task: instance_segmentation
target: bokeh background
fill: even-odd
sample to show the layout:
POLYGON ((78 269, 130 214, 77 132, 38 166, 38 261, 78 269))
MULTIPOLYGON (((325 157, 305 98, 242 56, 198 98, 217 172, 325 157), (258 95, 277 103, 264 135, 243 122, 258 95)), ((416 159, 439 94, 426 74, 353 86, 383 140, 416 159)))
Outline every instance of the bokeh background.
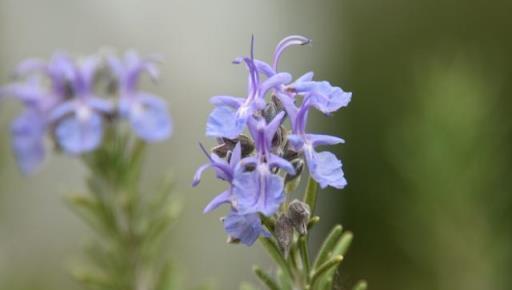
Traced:
MULTIPOLYGON (((224 186, 208 177, 197 190, 189 187, 194 168, 205 161, 195 145, 197 141, 210 142, 204 136, 204 126, 210 106, 207 101, 210 96, 223 93, 244 95, 246 83, 245 71, 229 63, 233 57, 248 53, 250 35, 256 35, 256 57, 270 59, 274 44, 288 34, 302 34, 314 39, 311 47, 290 49, 281 67, 298 75, 308 70, 314 70, 318 79, 327 79, 354 93, 351 105, 329 118, 315 115, 316 129, 343 136, 348 143, 338 148, 350 184, 344 191, 326 191, 319 195, 323 224, 314 235, 320 236, 337 221, 355 233, 355 242, 344 262, 342 276, 348 288, 358 278, 367 278, 372 289, 410 289, 423 290, 484 289, 509 290, 512 286, 512 192, 508 183, 512 178, 511 157, 512 72, 511 1, 446 0, 442 1, 369 0, 313 1, 291 0, 270 1, 226 0, 209 1, 131 0, 0 0, 0 83, 9 82, 9 71, 22 59, 33 56, 48 58, 58 48, 77 55, 94 53, 103 48, 136 49, 143 53, 161 53, 165 57, 160 84, 149 88, 168 99, 176 126, 173 140, 153 146, 146 164, 146 179, 149 184, 169 169, 177 177, 177 192, 185 203, 183 215, 174 227, 172 240, 168 245, 189 286, 212 285, 220 289, 236 289, 242 280, 252 281, 251 264, 270 265, 262 249, 225 245, 219 212, 206 216, 201 214, 202 206, 224 186)), ((50 156, 42 170, 34 176, 24 177, 18 172, 8 145, 9 122, 20 108, 16 104, 2 102, 0 106, 0 289, 80 289, 67 272, 80 259, 82 247, 93 235, 65 206, 62 198, 66 193, 84 190, 84 169, 78 161, 62 156, 50 156)))

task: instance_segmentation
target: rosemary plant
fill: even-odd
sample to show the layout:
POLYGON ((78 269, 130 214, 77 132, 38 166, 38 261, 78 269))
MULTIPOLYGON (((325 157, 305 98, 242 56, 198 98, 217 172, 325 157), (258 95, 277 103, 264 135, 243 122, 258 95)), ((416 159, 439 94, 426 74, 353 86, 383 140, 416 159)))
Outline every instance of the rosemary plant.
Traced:
POLYGON ((157 58, 142 58, 132 50, 121 58, 114 55, 95 55, 76 60, 63 53, 56 53, 49 61, 34 59, 23 61, 16 70, 17 81, 1 88, 0 96, 14 97, 22 102, 25 111, 11 124, 12 147, 21 171, 26 174, 34 173, 44 160, 46 139, 50 139, 58 153, 80 158, 88 169, 89 175, 86 182, 90 193, 70 196, 68 200, 70 207, 98 234, 97 239, 87 248, 88 264, 75 270, 74 276, 91 289, 126 290, 165 290, 174 289, 171 267, 162 244, 169 226, 179 212, 179 204, 172 200, 170 193, 172 186, 167 179, 155 193, 149 195, 141 186, 141 174, 146 144, 162 141, 171 136, 172 126, 165 101, 137 88, 142 73, 146 72, 154 79, 158 77, 157 58))
MULTIPOLYGON (((228 188, 212 200, 203 211, 208 212, 224 204, 229 206, 230 212, 222 219, 229 243, 240 243, 250 246, 258 239, 276 263, 279 269, 275 276, 258 267, 254 267, 254 272, 269 289, 290 289, 317 290, 332 289, 336 286, 334 276, 352 239, 352 233, 343 233, 341 226, 334 227, 314 259, 310 255, 308 247, 309 231, 320 219, 314 213, 318 189, 328 187, 343 189, 347 184, 342 168, 342 164, 333 153, 327 151, 317 152, 317 146, 344 143, 343 138, 306 132, 309 111, 315 109, 328 115, 349 104, 352 94, 332 85, 328 81, 313 81, 313 73, 309 72, 294 80, 289 73, 277 71, 282 53, 291 46, 309 44, 311 40, 302 36, 290 36, 283 39, 275 49, 272 65, 254 58, 254 38, 251 44, 251 56, 236 58, 234 62, 244 64, 249 73, 248 96, 244 98, 221 95, 212 98, 211 102, 215 107, 209 116, 206 128, 206 135, 217 138, 218 144, 210 152, 200 145, 209 162, 198 169, 194 177, 193 186, 199 183, 204 169, 213 168, 218 178, 228 183, 228 188), (289 200, 289 196, 296 190, 306 167, 309 178, 303 200, 289 200)), ((366 282, 360 282, 354 289, 361 290, 366 288, 366 282)))

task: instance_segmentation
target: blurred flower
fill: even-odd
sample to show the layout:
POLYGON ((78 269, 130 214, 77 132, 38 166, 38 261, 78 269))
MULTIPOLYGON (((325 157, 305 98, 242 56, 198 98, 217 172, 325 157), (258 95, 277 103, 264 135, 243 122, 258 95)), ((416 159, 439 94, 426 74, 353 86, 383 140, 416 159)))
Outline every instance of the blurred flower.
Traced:
POLYGON ((59 149, 69 154, 76 155, 92 151, 100 146, 104 132, 104 123, 107 116, 109 122, 115 122, 119 115, 130 120, 137 136, 149 142, 162 140, 170 135, 172 127, 165 102, 147 93, 137 90, 137 83, 143 71, 147 71, 154 79, 159 74, 153 59, 142 59, 132 52, 127 53, 122 61, 114 57, 109 58, 109 63, 118 81, 116 90, 120 95, 119 100, 118 113, 115 109, 114 100, 105 98, 109 96, 108 92, 96 92, 95 87, 100 78, 111 80, 113 76, 98 73, 106 65, 100 56, 95 55, 87 57, 78 62, 61 52, 54 54, 50 60, 28 59, 20 63, 14 71, 19 81, 0 87, 0 97, 10 97, 18 100, 24 105, 24 112, 11 124, 12 145, 18 164, 22 172, 26 174, 33 172, 40 164, 44 158, 45 152, 44 143, 46 135, 50 136, 59 149))
POLYGON ((147 72, 153 80, 157 80, 159 73, 156 63, 157 58, 141 58, 134 50, 126 53, 122 59, 113 56, 109 57, 109 64, 117 79, 120 96, 119 105, 119 112, 122 117, 129 120, 137 136, 149 142, 160 141, 169 137, 172 132, 172 125, 167 108, 166 102, 162 99, 145 92, 138 90, 138 83, 143 72, 147 72))
POLYGON ((102 114, 110 113, 114 109, 111 102, 95 96, 93 90, 94 80, 100 61, 96 56, 91 56, 86 58, 78 65, 74 68, 71 84, 74 94, 73 98, 62 103, 51 112, 51 120, 56 122, 55 134, 57 138, 57 142, 65 152, 73 154, 79 154, 91 151, 97 148, 101 142, 103 134, 103 125, 102 114))

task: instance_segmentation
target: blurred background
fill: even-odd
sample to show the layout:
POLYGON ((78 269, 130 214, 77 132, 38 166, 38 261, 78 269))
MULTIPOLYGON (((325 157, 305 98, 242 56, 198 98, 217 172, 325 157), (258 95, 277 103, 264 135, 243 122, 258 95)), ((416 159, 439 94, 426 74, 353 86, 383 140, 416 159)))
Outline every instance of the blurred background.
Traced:
MULTIPOLYGON (((508 273, 512 266, 512 192, 508 183, 512 178, 512 128, 511 124, 512 58, 512 1, 463 1, 348 0, 336 1, 261 0, 176 1, 164 0, 46 0, 42 1, 0 0, 0 83, 8 82, 11 69, 26 57, 48 57, 56 50, 65 50, 75 55, 92 54, 103 48, 136 49, 143 53, 161 53, 166 58, 159 85, 146 87, 169 100, 176 127, 172 140, 153 146, 146 164, 146 179, 149 184, 158 179, 162 172, 172 171, 178 182, 177 191, 186 204, 183 215, 174 228, 172 242, 168 245, 189 286, 207 284, 222 289, 236 289, 242 280, 253 281, 251 267, 254 263, 268 266, 269 262, 259 245, 252 248, 227 245, 219 218, 224 212, 202 215, 202 207, 224 186, 209 175, 198 189, 190 189, 190 183, 194 170, 205 159, 195 145, 197 141, 212 142, 204 137, 205 122, 210 108, 208 97, 219 94, 244 95, 246 79, 244 69, 229 64, 234 57, 248 53, 251 33, 256 37, 256 57, 269 60, 275 44, 288 34, 302 34, 314 39, 311 47, 291 49, 284 58, 281 68, 297 75, 312 69, 319 80, 326 79, 354 93, 352 104, 329 118, 315 114, 316 130, 340 135, 348 141, 336 149, 343 160, 349 186, 341 191, 325 191, 319 196, 323 224, 314 235, 321 237, 334 223, 341 223, 355 234, 355 241, 344 262, 342 276, 348 288, 359 278, 368 279, 371 289, 395 290, 512 289, 512 276, 508 273)), ((70 277, 67 269, 81 259, 81 249, 93 235, 63 203, 65 193, 83 191, 85 170, 77 160, 51 154, 41 172, 31 177, 20 176, 9 148, 9 123, 19 110, 17 104, 1 102, 0 110, 0 289, 81 289, 70 277)))

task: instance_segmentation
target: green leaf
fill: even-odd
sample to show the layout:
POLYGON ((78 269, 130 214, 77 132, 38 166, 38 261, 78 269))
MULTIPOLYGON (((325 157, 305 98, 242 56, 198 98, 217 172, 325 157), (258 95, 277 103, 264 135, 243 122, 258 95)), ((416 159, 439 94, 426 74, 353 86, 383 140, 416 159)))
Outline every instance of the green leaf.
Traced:
POLYGON ((327 237, 324 241, 317 255, 313 268, 316 271, 318 267, 326 261, 332 253, 342 233, 342 226, 340 225, 336 225, 331 231, 327 237))
POLYGON ((281 290, 292 290, 293 285, 289 284, 290 282, 285 276, 283 271, 280 269, 279 268, 276 272, 277 279, 281 290))
POLYGON ((333 251, 332 255, 340 255, 344 256, 348 250, 349 247, 353 239, 353 234, 350 232, 345 232, 341 237, 336 245, 336 246, 333 251))
POLYGON ((318 284, 320 284, 321 280, 325 279, 332 278, 332 274, 331 277, 326 277, 330 273, 332 269, 334 269, 340 264, 344 257, 340 256, 336 256, 331 259, 327 261, 315 269, 311 276, 311 289, 317 289, 318 284))
POLYGON ((264 248, 266 249, 269 254, 279 266, 281 268, 290 284, 292 284, 293 278, 292 272, 288 264, 282 255, 277 245, 272 239, 268 238, 263 238, 263 237, 259 239, 264 248))
POLYGON ((262 282, 265 285, 271 290, 280 290, 280 289, 275 281, 265 272, 260 268, 258 266, 255 266, 254 265, 253 270, 256 275, 262 282))

